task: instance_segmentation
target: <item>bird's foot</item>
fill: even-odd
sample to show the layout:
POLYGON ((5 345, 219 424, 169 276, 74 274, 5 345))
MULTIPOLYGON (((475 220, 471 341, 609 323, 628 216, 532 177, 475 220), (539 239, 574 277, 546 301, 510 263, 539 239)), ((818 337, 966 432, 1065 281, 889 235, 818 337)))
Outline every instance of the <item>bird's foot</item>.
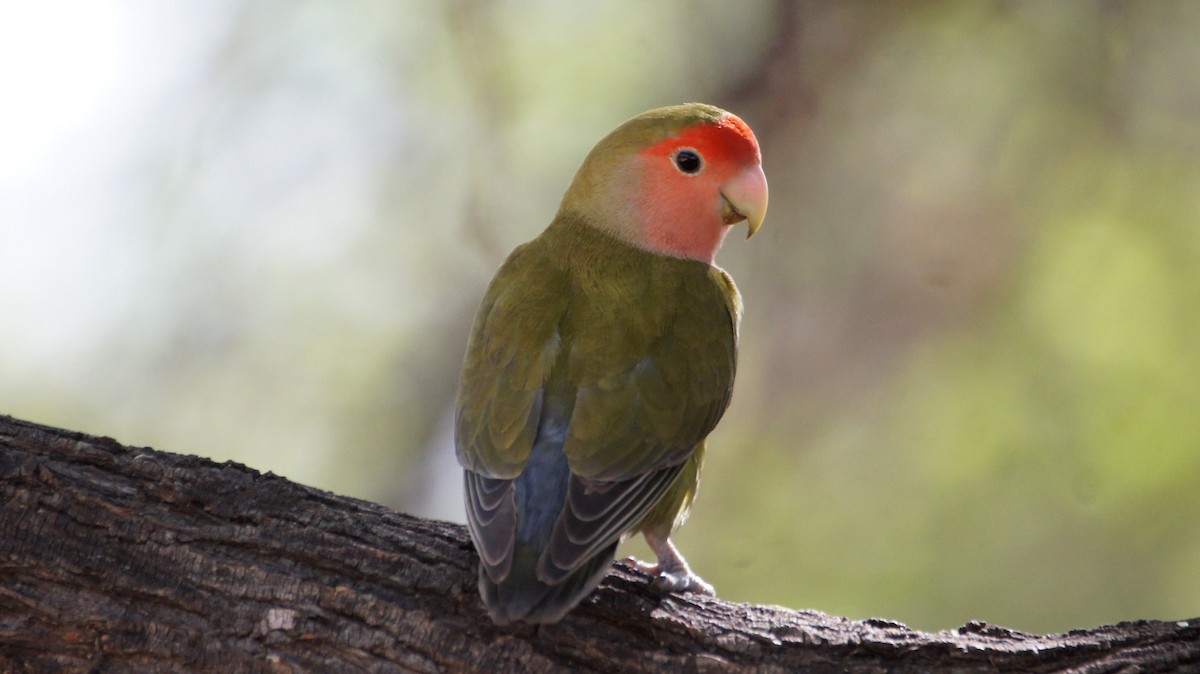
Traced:
POLYGON ((691 592, 708 596, 716 596, 714 588, 693 572, 683 558, 668 539, 657 539, 647 535, 647 541, 659 556, 659 561, 655 563, 644 562, 631 557, 624 559, 625 563, 638 570, 651 576, 650 586, 656 591, 662 594, 691 592))
POLYGON ((706 582, 696 574, 686 569, 674 571, 661 571, 651 582, 652 587, 657 591, 664 594, 689 592, 706 596, 716 596, 715 590, 712 585, 706 582))

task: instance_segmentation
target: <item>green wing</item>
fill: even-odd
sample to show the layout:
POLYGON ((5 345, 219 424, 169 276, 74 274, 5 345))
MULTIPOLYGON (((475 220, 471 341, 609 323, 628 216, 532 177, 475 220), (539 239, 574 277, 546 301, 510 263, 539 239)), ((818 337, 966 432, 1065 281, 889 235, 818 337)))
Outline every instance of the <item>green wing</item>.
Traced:
POLYGON ((576 335, 567 359, 577 371, 577 394, 564 449, 573 474, 563 508, 538 572, 549 583, 566 577, 638 525, 660 503, 718 421, 729 403, 736 363, 736 340, 740 303, 736 290, 723 271, 709 267, 687 270, 688 261, 658 259, 667 273, 651 272, 642 287, 627 290, 646 304, 634 305, 651 311, 655 318, 638 320, 618 339, 597 332, 576 335))
MULTIPOLYGON (((651 470, 682 464, 715 426, 729 403, 736 365, 736 322, 740 312, 736 290, 722 270, 686 261, 660 258, 651 261, 666 268, 648 272, 642 286, 622 293, 637 298, 622 308, 626 316, 622 339, 614 339, 601 330, 581 330, 571 347, 570 359, 577 372, 577 393, 570 427, 564 450, 574 473, 591 481, 627 480, 651 470)), ((583 320, 595 324, 604 322, 603 310, 589 307, 583 320)))
POLYGON ((568 303, 568 276, 545 261, 544 252, 534 241, 516 249, 498 271, 488 288, 474 323, 465 358, 456 405, 456 450, 458 461, 463 467, 492 478, 512 478, 519 474, 529 456, 538 425, 545 385, 561 348, 559 326, 568 303))

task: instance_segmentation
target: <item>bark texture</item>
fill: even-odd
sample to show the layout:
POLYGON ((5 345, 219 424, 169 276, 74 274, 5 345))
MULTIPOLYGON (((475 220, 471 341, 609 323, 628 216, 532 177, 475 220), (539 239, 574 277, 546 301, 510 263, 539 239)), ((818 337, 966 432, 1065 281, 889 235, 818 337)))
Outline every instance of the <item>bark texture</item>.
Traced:
POLYGON ((816 612, 737 604, 696 596, 655 597, 637 572, 618 566, 597 591, 559 625, 497 629, 486 617, 475 589, 475 555, 462 526, 414 518, 377 505, 319 491, 237 465, 166 453, 0 416, 0 672, 686 672, 1200 672, 1200 620, 1171 622, 1144 620, 1050 636, 1029 635, 977 622, 938 633, 921 633, 887 620, 852 621, 816 612))

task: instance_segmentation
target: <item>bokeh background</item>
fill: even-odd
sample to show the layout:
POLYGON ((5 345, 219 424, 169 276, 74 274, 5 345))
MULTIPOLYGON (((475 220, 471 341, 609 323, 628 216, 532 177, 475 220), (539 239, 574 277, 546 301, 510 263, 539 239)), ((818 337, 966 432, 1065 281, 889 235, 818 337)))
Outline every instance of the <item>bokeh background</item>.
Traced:
POLYGON ((758 133, 773 197, 764 231, 750 243, 732 236, 719 257, 747 298, 735 401, 714 436, 700 500, 678 540, 694 567, 728 599, 891 619, 934 630, 981 619, 1031 631, 1057 631, 1132 618, 1200 616, 1200 32, 1200 2, 939 2, 517 1, 49 0, 0 8, 0 412, 166 450, 230 460, 418 514, 462 521, 448 421, 467 328, 488 279, 509 249, 544 228, 580 159, 597 139, 629 115, 664 104, 701 99, 738 112, 758 133))

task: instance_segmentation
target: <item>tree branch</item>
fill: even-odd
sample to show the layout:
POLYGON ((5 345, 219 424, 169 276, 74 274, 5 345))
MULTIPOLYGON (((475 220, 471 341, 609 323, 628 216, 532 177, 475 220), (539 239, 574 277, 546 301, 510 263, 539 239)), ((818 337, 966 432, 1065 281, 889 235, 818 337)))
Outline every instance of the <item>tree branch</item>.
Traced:
POLYGON ((641 672, 1162 672, 1200 669, 1200 619, 1184 622, 1138 621, 1061 635, 1035 636, 975 622, 951 631, 924 634, 885 620, 852 621, 816 612, 737 604, 696 596, 655 597, 640 574, 618 565, 598 591, 557 626, 498 628, 486 618, 475 588, 475 557, 463 526, 414 518, 377 505, 326 493, 237 465, 125 446, 113 441, 0 416, 0 672, 526 672, 641 672))

